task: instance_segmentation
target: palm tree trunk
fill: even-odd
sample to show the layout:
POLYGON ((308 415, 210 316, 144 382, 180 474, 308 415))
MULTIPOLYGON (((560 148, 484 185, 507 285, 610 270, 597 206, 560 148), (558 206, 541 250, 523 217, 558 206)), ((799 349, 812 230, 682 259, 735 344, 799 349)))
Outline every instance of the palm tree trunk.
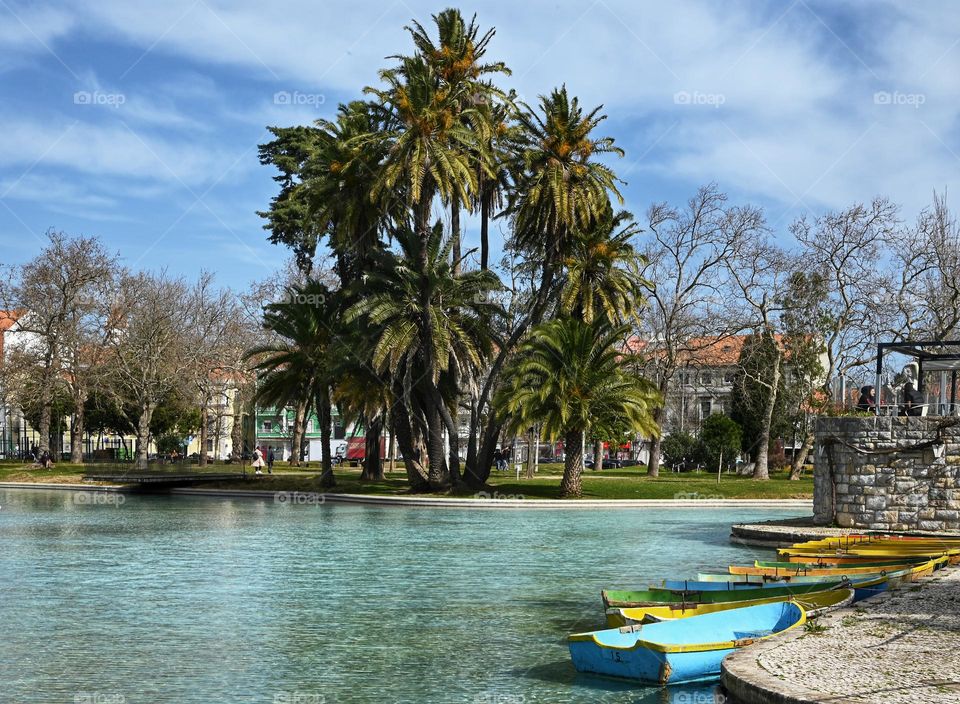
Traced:
POLYGON ((453 267, 453 276, 459 276, 461 269, 462 246, 461 242, 460 219, 460 211, 458 198, 454 195, 451 199, 451 234, 452 240, 451 255, 453 267))
POLYGON ((303 439, 303 432, 309 400, 306 397, 298 400, 295 410, 293 426, 291 434, 291 455, 289 461, 290 466, 300 466, 301 450, 303 439))
MULTIPOLYGON (((493 392, 507 358, 530 327, 539 323, 542 319, 549 299, 546 294, 549 290, 554 276, 552 267, 545 265, 543 282, 530 314, 513 331, 510 337, 501 348, 488 373, 480 392, 477 402, 478 412, 474 420, 479 424, 483 417, 483 412, 493 392)), ((467 465, 465 477, 470 486, 478 488, 484 485, 489 476, 497 441, 504 425, 496 419, 496 414, 489 413, 483 434, 479 452, 474 463, 467 465)))
POLYGON ((324 488, 332 488, 336 483, 333 472, 330 443, 331 437, 331 420, 332 412, 329 391, 325 389, 316 400, 318 418, 321 434, 321 468, 320 485, 324 488))
POLYGON ((481 217, 480 230, 481 247, 480 260, 480 264, 481 270, 485 271, 488 269, 489 249, 489 223, 492 198, 492 194, 489 188, 485 188, 481 196, 480 213, 481 217))
POLYGON ((380 450, 383 422, 380 416, 368 420, 365 424, 367 429, 365 435, 365 453, 361 480, 370 481, 382 481, 384 476, 380 450))
POLYGON ((562 498, 580 498, 582 494, 582 478, 584 430, 570 430, 564 435, 565 455, 565 464, 560 493, 562 498))
POLYGON ((535 467, 535 444, 538 440, 535 427, 532 426, 528 434, 528 450, 526 476, 529 479, 533 479, 535 475, 534 473, 535 467))
POLYGON ((655 478, 659 477, 659 472, 661 460, 661 445, 662 439, 659 435, 652 438, 650 446, 647 468, 647 472, 648 476, 655 478))
POLYGON ((384 425, 389 433, 389 442, 387 452, 387 458, 390 464, 390 472, 395 471, 396 445, 396 435, 393 429, 393 413, 385 410, 384 413, 387 420, 384 425))
POLYGON ((411 421, 409 410, 404 402, 402 389, 395 387, 394 392, 395 401, 391 411, 392 430, 403 459, 408 481, 413 492, 424 491, 428 486, 428 471, 424 464, 424 456, 426 452, 420 432, 415 429, 411 421))
POLYGON ((593 451, 594 457, 594 468, 597 470, 603 470, 603 441, 598 439, 594 441, 594 447, 593 451))

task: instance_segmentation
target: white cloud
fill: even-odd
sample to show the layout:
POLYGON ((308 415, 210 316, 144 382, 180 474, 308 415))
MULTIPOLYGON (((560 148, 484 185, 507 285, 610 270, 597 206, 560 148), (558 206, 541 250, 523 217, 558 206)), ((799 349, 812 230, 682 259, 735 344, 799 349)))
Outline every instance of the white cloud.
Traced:
POLYGON ((6 115, 2 120, 5 129, 0 132, 0 150, 4 155, 6 164, 29 168, 65 167, 80 173, 101 177, 132 177, 146 181, 157 181, 196 187, 222 179, 229 180, 233 171, 245 168, 238 160, 252 163, 256 160, 248 153, 222 146, 158 137, 124 122, 105 124, 61 119, 43 122, 6 115), (251 158, 243 159, 244 152, 251 158))

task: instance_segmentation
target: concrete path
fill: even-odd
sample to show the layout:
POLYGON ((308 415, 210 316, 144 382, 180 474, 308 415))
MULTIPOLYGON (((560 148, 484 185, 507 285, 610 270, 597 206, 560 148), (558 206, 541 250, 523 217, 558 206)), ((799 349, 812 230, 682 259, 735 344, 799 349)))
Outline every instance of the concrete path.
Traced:
POLYGON ((948 568, 917 584, 910 584, 830 615, 817 622, 827 630, 818 633, 808 630, 739 651, 724 661, 723 684, 736 701, 746 704, 804 704, 812 702, 838 704, 957 704, 960 700, 960 568, 948 568))

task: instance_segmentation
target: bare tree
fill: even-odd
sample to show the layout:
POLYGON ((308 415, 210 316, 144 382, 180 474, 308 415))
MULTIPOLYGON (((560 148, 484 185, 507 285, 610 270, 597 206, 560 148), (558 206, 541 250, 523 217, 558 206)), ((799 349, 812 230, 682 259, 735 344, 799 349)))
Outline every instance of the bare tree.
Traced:
POLYGON ((780 316, 783 312, 791 276, 798 262, 787 251, 771 243, 761 212, 751 209, 742 209, 735 216, 746 220, 742 227, 751 234, 738 242, 732 254, 727 260, 730 289, 727 300, 731 306, 726 318, 737 323, 737 327, 743 330, 749 329, 762 340, 768 343, 770 357, 766 364, 760 365, 753 372, 744 368, 745 373, 752 373, 753 377, 750 381, 765 390, 759 421, 759 436, 756 440, 754 479, 769 479, 768 460, 771 429, 783 367, 784 350, 778 335, 780 316))
POLYGON ((824 296, 817 310, 810 312, 819 318, 819 329, 824 338, 826 360, 823 371, 822 389, 829 393, 836 378, 843 377, 873 360, 875 356, 875 343, 883 327, 890 324, 889 312, 878 298, 877 292, 882 289, 885 243, 894 240, 898 227, 898 208, 885 198, 875 198, 870 205, 856 204, 845 210, 825 214, 812 220, 801 218, 793 223, 791 231, 801 246, 800 254, 805 272, 817 274, 822 279, 824 296))
MULTIPOLYGON (((728 261, 740 248, 743 241, 754 236, 763 229, 762 215, 754 209, 727 206, 727 196, 712 183, 699 189, 682 211, 664 203, 653 205, 647 215, 651 236, 643 251, 647 263, 642 273, 647 282, 648 307, 643 315, 644 335, 650 339, 648 356, 662 396, 669 399, 669 389, 679 368, 698 351, 715 344, 736 329, 724 315, 727 307, 723 298, 728 291, 724 284, 728 277, 728 261)), ((652 442, 648 463, 648 475, 658 476, 661 458, 660 437, 655 437, 652 442)), ((666 418, 666 408, 655 410, 655 419, 662 424, 666 418)))
POLYGON ((66 383, 74 406, 74 418, 71 428, 71 462, 82 462, 83 405, 100 370, 99 357, 104 341, 104 325, 108 312, 111 284, 117 265, 117 256, 109 254, 97 238, 75 237, 51 230, 47 234, 49 242, 37 257, 23 266, 7 267, 9 274, 0 278, 0 299, 5 309, 21 311, 17 328, 23 333, 16 367, 21 371, 30 371, 36 396, 33 400, 39 408, 40 452, 50 451, 51 420, 55 386, 66 383))
POLYGON ((197 341, 213 334, 217 315, 205 310, 212 278, 204 273, 197 284, 192 285, 183 278, 174 279, 165 274, 138 273, 124 276, 121 282, 115 313, 114 329, 110 337, 111 354, 108 361, 115 379, 115 389, 121 396, 131 422, 135 426, 137 445, 136 468, 145 468, 147 464, 152 415, 163 397, 177 389, 189 397, 196 370, 205 350, 197 341))
POLYGON ((948 339, 960 326, 960 226, 946 203, 946 196, 934 193, 933 205, 920 213, 914 226, 891 238, 892 261, 881 300, 895 312, 886 333, 895 340, 927 338, 933 340, 948 339))

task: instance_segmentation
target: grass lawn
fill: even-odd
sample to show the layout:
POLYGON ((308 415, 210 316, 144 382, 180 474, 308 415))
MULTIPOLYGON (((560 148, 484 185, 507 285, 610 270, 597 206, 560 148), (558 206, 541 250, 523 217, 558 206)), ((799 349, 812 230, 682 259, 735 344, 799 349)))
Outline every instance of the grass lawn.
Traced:
MULTIPOLYGON (((718 485, 716 474, 687 472, 680 474, 664 471, 658 479, 649 478, 642 466, 598 471, 585 470, 583 497, 589 499, 712 499, 721 498, 784 499, 810 499, 813 493, 812 477, 808 475, 799 481, 789 481, 786 472, 773 473, 769 481, 757 482, 748 477, 723 474, 718 485)), ((534 479, 517 479, 515 473, 493 472, 484 491, 488 497, 520 496, 530 499, 558 498, 562 464, 544 464, 534 479)), ((248 478, 204 484, 204 488, 251 489, 273 491, 318 491, 317 468, 295 469, 275 466, 273 475, 253 476, 247 467, 248 478)), ((406 476, 402 470, 388 473, 382 482, 360 482, 360 468, 343 467, 335 469, 337 485, 331 492, 376 495, 408 495, 406 476)), ((32 469, 28 466, 0 463, 0 481, 67 483, 80 481, 87 468, 61 464, 52 470, 32 469)), ((150 468, 160 471, 198 472, 200 467, 187 465, 150 468)), ((241 471, 238 465, 207 465, 204 471, 217 472, 241 471)), ((97 465, 89 468, 94 472, 129 471, 130 465, 115 467, 97 465)), ((468 497, 477 495, 476 491, 464 490, 445 495, 468 497)))

